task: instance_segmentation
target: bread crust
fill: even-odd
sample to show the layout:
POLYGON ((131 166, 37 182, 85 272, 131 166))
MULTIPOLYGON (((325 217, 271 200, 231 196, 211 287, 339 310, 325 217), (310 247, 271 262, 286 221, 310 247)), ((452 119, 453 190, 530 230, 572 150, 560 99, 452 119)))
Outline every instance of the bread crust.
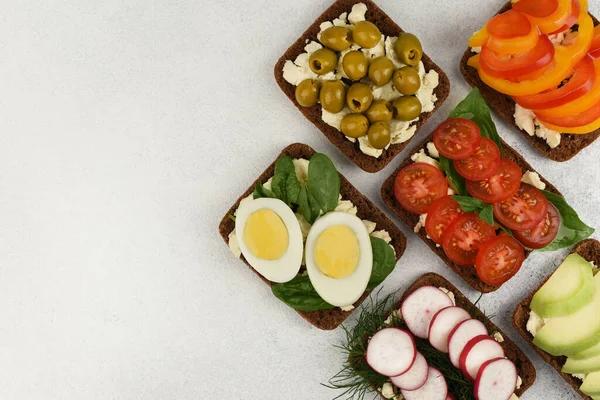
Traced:
MULTIPOLYGON (((410 140, 404 143, 393 145, 378 158, 371 157, 362 152, 357 143, 353 143, 346 139, 342 133, 322 121, 321 116, 321 106, 318 104, 312 107, 306 108, 300 106, 295 99, 295 86, 288 83, 283 77, 283 66, 287 60, 295 60, 298 55, 304 52, 307 40, 316 40, 317 35, 320 31, 320 24, 338 18, 340 14, 351 11, 352 6, 357 3, 364 3, 367 7, 366 19, 376 25, 385 36, 396 36, 403 31, 392 19, 371 0, 338 0, 322 14, 282 56, 277 62, 274 68, 274 76, 280 88, 302 114, 316 126, 327 138, 333 144, 355 164, 366 172, 374 173, 383 169, 407 146, 410 140)), ((421 114, 417 126, 416 136, 424 123, 437 111, 447 98, 450 92, 450 82, 447 76, 441 68, 433 62, 427 54, 423 54, 422 60, 427 71, 434 70, 439 74, 439 85, 434 91, 438 99, 435 105, 435 109, 431 112, 421 114)))

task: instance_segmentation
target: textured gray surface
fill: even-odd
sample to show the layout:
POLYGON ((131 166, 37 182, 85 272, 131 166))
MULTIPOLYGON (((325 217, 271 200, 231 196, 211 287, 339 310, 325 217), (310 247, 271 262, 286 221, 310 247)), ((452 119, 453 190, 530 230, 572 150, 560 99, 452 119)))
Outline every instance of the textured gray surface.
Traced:
MULTIPOLYGON (((0 312, 0 399, 173 399, 218 398, 273 399, 328 399, 334 393, 319 385, 339 369, 342 357, 331 345, 343 339, 341 330, 322 332, 310 326, 272 296, 266 286, 228 252, 217 232, 218 218, 284 146, 299 140, 329 154, 344 174, 381 207, 378 192, 382 181, 399 163, 402 155, 380 174, 368 175, 352 165, 293 107, 274 82, 271 69, 277 59, 330 2, 322 0, 240 1, 233 0, 165 1, 27 1, 4 3, 0 26, 2 88, 0 92, 0 312)), ((458 63, 469 35, 500 7, 503 1, 379 0, 380 6, 402 27, 419 35, 429 55, 450 75, 453 87, 450 98, 420 134, 425 136, 469 90, 458 74, 458 63)), ((572 399, 576 398, 557 375, 519 339, 509 323, 512 309, 567 253, 534 253, 515 280, 482 300, 482 307, 525 350, 538 368, 538 381, 523 399, 572 399)), ((500 134, 563 192, 588 223, 600 227, 598 163, 600 144, 594 145, 565 165, 544 160, 515 133, 499 122, 500 134)), ((426 270, 443 274, 473 300, 477 296, 405 227, 409 240, 407 252, 384 286, 384 293, 404 288, 426 270)), ((592 12, 600 14, 598 1, 592 1, 592 12)))

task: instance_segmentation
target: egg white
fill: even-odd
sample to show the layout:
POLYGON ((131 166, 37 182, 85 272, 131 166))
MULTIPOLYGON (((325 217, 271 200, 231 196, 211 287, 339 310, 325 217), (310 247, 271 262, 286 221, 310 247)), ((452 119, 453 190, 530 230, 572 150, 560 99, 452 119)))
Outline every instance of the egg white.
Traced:
POLYGON ((235 225, 240 249, 243 256, 254 269, 269 281, 277 283, 287 282, 293 279, 298 273, 301 266, 303 253, 303 239, 299 223, 292 210, 282 201, 278 199, 266 198, 259 198, 241 204, 237 211, 235 225), (281 258, 274 260, 267 260, 256 257, 248 248, 244 240, 244 231, 249 215, 261 209, 269 209, 276 213, 282 220, 288 232, 288 247, 281 258))
POLYGON ((351 305, 359 299, 365 291, 371 276, 373 263, 372 249, 368 231, 360 218, 351 214, 340 212, 332 212, 318 219, 312 227, 306 241, 306 255, 305 253, 307 271, 311 282, 318 294, 329 304, 339 307, 351 305), (353 231, 357 238, 360 252, 358 265, 353 274, 345 278, 335 279, 324 275, 317 266, 314 258, 315 242, 323 231, 329 227, 337 225, 345 225, 353 231))

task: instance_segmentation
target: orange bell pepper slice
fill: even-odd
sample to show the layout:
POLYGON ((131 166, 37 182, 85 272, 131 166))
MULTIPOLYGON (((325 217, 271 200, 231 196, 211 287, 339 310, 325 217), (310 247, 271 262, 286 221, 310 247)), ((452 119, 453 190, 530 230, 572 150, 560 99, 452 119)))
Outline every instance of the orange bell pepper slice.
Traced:
POLYGON ((492 35, 489 38, 485 45, 495 52, 503 55, 524 53, 529 51, 536 47, 540 39, 540 34, 538 28, 532 24, 530 32, 527 35, 514 38, 505 39, 492 35))
POLYGON ((468 42, 468 46, 471 48, 476 47, 481 47, 487 44, 487 42, 490 36, 488 31, 487 30, 487 23, 482 29, 474 33, 471 37, 468 42))
POLYGON ((580 61, 587 55, 591 47, 594 36, 594 24, 592 18, 586 11, 582 11, 580 18, 578 21, 579 28, 577 37, 573 43, 565 46, 561 45, 555 45, 556 48, 563 48, 567 50, 568 57, 573 58, 573 65, 577 64, 580 61))
POLYGON ((583 126, 577 127, 565 127, 552 124, 543 121, 543 120, 539 119, 540 123, 541 123, 545 126, 550 129, 561 133, 576 134, 587 134, 595 131, 600 129, 600 118, 599 118, 593 122, 583 126))

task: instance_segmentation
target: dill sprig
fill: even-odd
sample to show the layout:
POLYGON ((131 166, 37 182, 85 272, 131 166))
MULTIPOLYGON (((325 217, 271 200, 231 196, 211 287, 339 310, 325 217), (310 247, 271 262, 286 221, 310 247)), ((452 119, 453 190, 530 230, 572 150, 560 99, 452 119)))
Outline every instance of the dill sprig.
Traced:
MULTIPOLYGON (((353 329, 342 326, 346 336, 345 341, 340 345, 335 346, 343 351, 347 358, 342 370, 330 379, 326 387, 342 391, 335 399, 350 399, 363 400, 370 395, 373 400, 378 396, 377 389, 389 382, 389 378, 379 374, 372 369, 366 361, 366 351, 369 338, 385 326, 397 327, 408 330, 406 325, 393 309, 393 293, 377 303, 371 296, 368 305, 363 308, 353 329)), ((458 400, 475 400, 473 385, 469 380, 464 377, 461 371, 453 366, 447 354, 438 351, 425 339, 415 338, 417 349, 425 358, 430 366, 438 369, 445 377, 449 391, 458 400)))

